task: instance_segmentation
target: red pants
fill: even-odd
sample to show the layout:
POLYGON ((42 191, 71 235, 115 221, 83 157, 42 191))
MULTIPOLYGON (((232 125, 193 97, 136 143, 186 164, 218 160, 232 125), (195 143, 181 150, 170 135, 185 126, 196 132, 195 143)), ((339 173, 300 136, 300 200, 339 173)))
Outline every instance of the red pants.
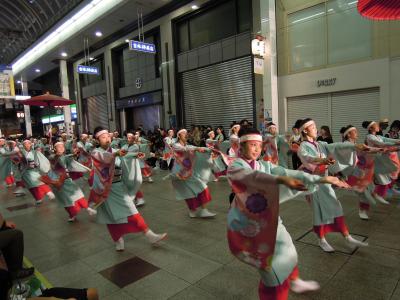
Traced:
POLYGON ((44 184, 37 187, 30 188, 29 190, 37 202, 38 201, 42 200, 45 197, 48 192, 51 192, 51 190, 49 186, 45 184, 44 184))
POLYGON ((333 224, 316 225, 313 229, 316 234, 317 234, 319 238, 323 238, 327 233, 334 232, 339 232, 346 236, 350 233, 349 232, 343 216, 339 216, 341 217, 336 217, 333 224))
POLYGON ((15 182, 15 180, 13 176, 14 175, 10 175, 6 177, 5 180, 6 185, 13 185, 15 182))
POLYGON ((221 176, 226 176, 227 174, 227 170, 225 170, 223 171, 214 173, 214 175, 217 179, 218 178, 221 176))
POLYGON ((16 184, 17 187, 25 188, 25 185, 23 181, 17 181, 16 184))
POLYGON ((142 176, 145 177, 150 177, 152 175, 152 171, 151 167, 146 164, 145 164, 144 168, 141 168, 142 176))
POLYGON ((292 272, 286 280, 280 285, 273 287, 266 287, 262 281, 260 281, 259 286, 259 299, 262 300, 286 300, 288 297, 290 285, 290 281, 292 281, 298 278, 299 276, 299 271, 297 265, 293 270, 292 272))
POLYGON ((136 194, 136 199, 139 199, 144 197, 144 195, 142 191, 138 191, 136 194))
POLYGON ((369 211, 370 207, 370 204, 366 203, 359 202, 359 208, 360 210, 369 211))
POLYGON ((84 197, 80 199, 76 201, 75 200, 74 206, 66 207, 65 208, 65 209, 68 213, 70 218, 72 218, 76 216, 81 209, 82 208, 88 208, 88 204, 85 198, 84 197))
POLYGON ((206 187, 201 193, 196 196, 198 197, 187 199, 185 200, 187 205, 189 209, 190 210, 194 211, 198 208, 207 203, 211 201, 211 196, 208 187, 206 187))
POLYGON ((128 233, 142 232, 146 232, 148 229, 148 227, 145 221, 142 216, 138 213, 128 217, 128 221, 127 223, 117 224, 107 224, 107 227, 111 236, 114 242, 115 241, 116 241, 124 235, 128 233))
POLYGON ((386 196, 387 192, 389 189, 391 185, 392 184, 387 184, 389 185, 376 185, 374 190, 374 194, 375 193, 384 198, 386 196))
POLYGON ((82 177, 83 177, 83 173, 81 172, 69 172, 69 175, 72 180, 77 180, 82 177))

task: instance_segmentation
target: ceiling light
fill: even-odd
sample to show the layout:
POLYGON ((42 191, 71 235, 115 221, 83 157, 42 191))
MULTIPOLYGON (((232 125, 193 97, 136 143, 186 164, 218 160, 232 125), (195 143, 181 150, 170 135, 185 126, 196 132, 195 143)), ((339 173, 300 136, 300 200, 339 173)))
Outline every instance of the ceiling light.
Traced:
POLYGON ((39 69, 35 69, 36 74, 37 73, 40 73, 42 71, 39 69))
POLYGON ((16 81, 17 84, 21 84, 21 81, 19 80, 16 81))
POLYGON ((196 5, 193 5, 190 7, 194 10, 200 8, 196 5))
POLYGON ((61 56, 63 57, 67 57, 69 55, 65 52, 61 52, 61 56))
POLYGON ((108 13, 113 8, 125 2, 125 0, 91 0, 89 3, 59 26, 34 45, 25 51, 12 62, 13 72, 16 75, 29 66, 32 65, 49 51, 59 46, 61 46, 64 41, 69 39, 80 30, 87 27, 96 20, 108 13))
POLYGON ((96 31, 95 34, 97 37, 101 37, 103 35, 101 31, 96 31))
POLYGON ((90 62, 91 61, 95 59, 92 57, 89 58, 90 62))
POLYGON ((126 43, 130 43, 128 42, 131 40, 127 39, 125 41, 126 43))

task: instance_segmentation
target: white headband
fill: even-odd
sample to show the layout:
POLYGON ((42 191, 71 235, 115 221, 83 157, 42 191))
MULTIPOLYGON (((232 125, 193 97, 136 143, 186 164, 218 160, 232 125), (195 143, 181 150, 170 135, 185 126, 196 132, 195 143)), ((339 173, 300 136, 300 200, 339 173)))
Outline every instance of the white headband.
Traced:
POLYGON ((187 131, 186 129, 182 129, 178 131, 177 135, 179 135, 183 133, 185 133, 186 135, 187 131))
POLYGON ((372 122, 371 121, 367 127, 367 130, 371 129, 369 128, 371 127, 375 124, 377 124, 377 122, 373 121, 372 122))
POLYGON ((313 124, 315 124, 315 121, 314 120, 310 120, 306 122, 306 123, 301 126, 300 131, 304 131, 304 129, 313 124))
POLYGON ((105 134, 109 134, 108 130, 104 129, 105 130, 102 130, 96 133, 95 137, 98 138, 102 135, 105 134))
POLYGON ((275 128, 276 129, 277 128, 276 125, 272 124, 272 125, 267 126, 267 129, 271 128, 275 128))
POLYGON ((261 135, 259 134, 248 134, 246 135, 245 135, 241 137, 240 138, 240 143, 251 141, 255 141, 262 142, 263 140, 261 135))
POLYGON ((234 126, 233 124, 232 129, 236 127, 240 128, 240 125, 238 124, 235 125, 234 126))
POLYGON ((33 143, 29 140, 25 140, 24 139, 23 144, 28 143, 33 143))
POLYGON ((208 134, 209 137, 211 134, 215 134, 214 131, 210 131, 208 134))
POLYGON ((88 137, 88 135, 84 133, 82 133, 81 136, 81 138, 88 137))
POLYGON ((132 136, 133 138, 134 134, 130 133, 127 133, 127 137, 132 136))
POLYGON ((54 147, 57 147, 59 145, 64 145, 64 143, 62 142, 56 142, 54 145, 54 147))
POLYGON ((349 133, 351 131, 357 129, 355 127, 351 127, 349 128, 343 133, 343 137, 346 137, 349 133))
POLYGON ((175 131, 171 129, 167 131, 169 132, 167 133, 173 132, 175 131))

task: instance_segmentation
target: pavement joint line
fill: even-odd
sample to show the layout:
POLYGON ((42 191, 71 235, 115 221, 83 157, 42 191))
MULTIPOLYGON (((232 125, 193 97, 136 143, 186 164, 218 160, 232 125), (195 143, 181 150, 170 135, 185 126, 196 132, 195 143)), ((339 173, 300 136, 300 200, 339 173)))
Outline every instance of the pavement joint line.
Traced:
MULTIPOLYGON (((34 273, 35 275, 47 289, 51 288, 54 286, 38 271, 35 267, 35 271, 34 273)), ((26 257, 24 256, 23 260, 23 264, 27 267, 29 268, 34 266, 30 260, 26 257)))

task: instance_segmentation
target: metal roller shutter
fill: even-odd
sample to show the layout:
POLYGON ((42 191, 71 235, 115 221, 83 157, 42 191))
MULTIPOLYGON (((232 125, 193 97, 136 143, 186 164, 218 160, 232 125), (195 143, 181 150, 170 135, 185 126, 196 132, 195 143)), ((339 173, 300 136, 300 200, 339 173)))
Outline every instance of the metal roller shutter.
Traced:
POLYGON ((109 130, 108 113, 107 96, 104 94, 101 95, 94 96, 86 98, 87 104, 87 108, 88 110, 87 115, 89 126, 89 131, 92 133, 97 126, 101 126, 109 130))
POLYGON ((288 124, 287 122, 288 131, 291 132, 292 127, 298 119, 313 118, 316 122, 317 126, 325 125, 330 126, 329 105, 329 94, 318 94, 316 95, 310 95, 297 97, 293 97, 287 98, 287 114, 288 124))
POLYGON ((379 120, 380 113, 379 88, 372 88, 370 89, 357 90, 342 92, 332 93, 332 134, 335 141, 341 141, 340 132, 339 134, 340 128, 351 124, 357 128, 359 132, 359 142, 362 142, 367 133, 366 129, 362 128, 362 122, 365 121, 379 120))
POLYGON ((253 95, 252 65, 251 55, 241 58, 182 73, 183 99, 185 126, 188 127, 192 124, 200 125, 223 126, 228 129, 232 121, 239 121, 245 118, 254 123, 253 114, 254 114, 253 95))

